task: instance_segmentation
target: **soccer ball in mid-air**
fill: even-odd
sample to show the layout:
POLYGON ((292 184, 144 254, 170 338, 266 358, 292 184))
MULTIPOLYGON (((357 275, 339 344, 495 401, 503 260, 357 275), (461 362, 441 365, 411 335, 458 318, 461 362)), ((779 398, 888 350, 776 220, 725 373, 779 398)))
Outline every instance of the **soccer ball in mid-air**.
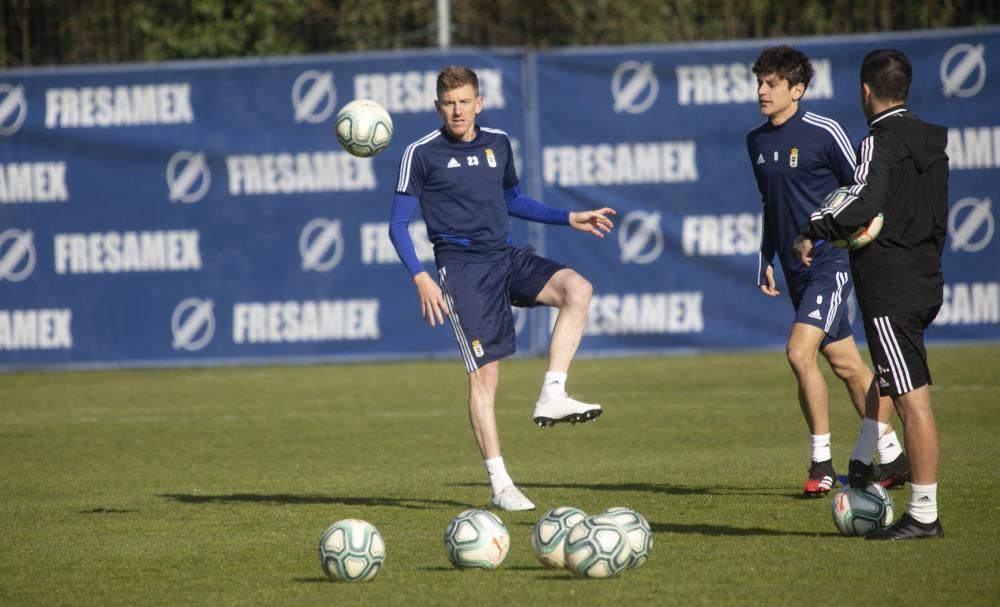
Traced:
POLYGON ((642 515, 635 511, 624 507, 610 508, 602 514, 616 521, 627 533, 631 548, 631 553, 626 569, 637 568, 646 562, 652 549, 653 541, 651 528, 648 522, 642 515))
POLYGON ((361 582, 368 581, 375 577, 381 569, 385 558, 385 546, 383 538, 377 529, 368 522, 358 519, 344 519, 333 524, 325 531, 319 543, 319 553, 321 565, 324 572, 330 579, 348 582, 361 582))
POLYGON ((565 540, 565 555, 566 567, 578 577, 597 578, 610 578, 620 575, 628 566, 632 550, 628 534, 613 518, 605 515, 599 515, 586 518, 571 529, 565 540))
POLYGON ((374 101, 366 99, 358 99, 348 103, 338 113, 335 120, 335 133, 340 144, 352 155, 365 158, 373 156, 387 147, 393 134, 393 125, 390 115, 381 105, 374 101))
POLYGON ((456 568, 466 568, 495 569, 505 560, 509 549, 510 541, 508 532, 502 521, 494 514, 485 510, 471 509, 462 512, 449 523, 444 534, 444 547, 449 560, 456 568))
POLYGON ((835 525, 843 535, 852 536, 862 536, 870 532, 884 528, 891 524, 893 519, 893 500, 885 488, 875 482, 862 489, 855 488, 848 485, 843 487, 835 494, 832 504, 832 514, 835 525))
POLYGON ((566 506, 561 506, 548 511, 537 521, 532 534, 532 548, 539 561, 547 568, 556 569, 565 567, 565 540, 571 528, 586 518, 586 514, 577 508, 566 506))
MULTIPOLYGON (((831 241, 835 247, 853 250, 863 248, 872 242, 879 234, 883 226, 884 219, 881 211, 865 226, 859 227, 848 239, 831 241)), ((827 195, 822 205, 823 208, 835 208, 852 195, 849 187, 839 187, 827 195)))

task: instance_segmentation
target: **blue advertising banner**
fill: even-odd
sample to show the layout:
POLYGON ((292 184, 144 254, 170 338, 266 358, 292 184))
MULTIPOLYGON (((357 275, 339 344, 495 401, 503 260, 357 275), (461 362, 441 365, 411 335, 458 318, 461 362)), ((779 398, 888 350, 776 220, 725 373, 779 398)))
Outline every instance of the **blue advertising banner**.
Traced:
MULTIPOLYGON (((408 143, 441 126, 433 105, 437 72, 450 61, 475 68, 486 100, 483 119, 503 125, 518 152, 524 143, 523 55, 503 52, 414 53, 256 61, 179 63, 175 65, 9 72, 0 81, 0 367, 21 367, 35 364, 122 365, 455 355, 454 337, 448 328, 430 329, 421 321, 415 288, 388 239, 387 223, 401 156, 408 143), (374 98, 392 114, 395 129, 390 149, 371 159, 354 158, 341 148, 332 133, 336 110, 354 98, 374 98)), ((412 228, 422 261, 433 271, 433 256, 421 222, 412 228)), ((527 227, 519 222, 514 237, 527 242, 527 227)), ((525 330, 520 349, 531 349, 525 330)))
MULTIPOLYGON (((761 124, 751 63, 765 46, 788 42, 810 55, 817 73, 803 101, 807 110, 839 120, 856 144, 867 132, 857 95, 860 60, 873 48, 891 46, 907 52, 915 69, 909 106, 922 118, 948 127, 951 165, 949 233, 945 257, 946 299, 929 341, 1000 340, 1000 261, 991 200, 1000 193, 1000 83, 986 68, 1000 62, 1000 28, 896 35, 524 52, 516 50, 438 51, 7 71, 0 74, 0 370, 39 367, 103 367, 453 357, 460 364, 451 329, 423 324, 414 287, 388 239, 387 222, 401 155, 408 144, 441 125, 433 107, 436 74, 445 64, 467 64, 479 73, 485 105, 479 123, 505 130, 511 137, 524 190, 551 206, 578 210, 607 205, 618 209, 616 231, 601 241, 565 228, 511 222, 515 242, 532 242, 548 256, 576 268, 596 286, 581 354, 596 355, 694 349, 781 347, 792 319, 788 298, 764 298, 755 287, 761 203, 745 144, 745 133, 761 124), (358 159, 341 150, 332 133, 335 111, 356 97, 378 100, 393 116, 395 131, 389 149, 372 159, 358 159)), ((551 314, 518 311, 519 353, 544 353, 551 314)), ((410 228, 422 260, 433 272, 433 256, 418 216, 410 228)))
MULTIPOLYGON (((1000 31, 992 29, 918 33, 895 36, 828 38, 654 47, 578 49, 540 53, 531 57, 540 146, 536 188, 550 205, 577 210, 607 205, 619 210, 615 236, 595 244, 558 231, 546 231, 545 253, 576 268, 594 282, 595 292, 583 347, 587 351, 628 352, 664 349, 781 346, 790 328, 793 310, 787 296, 768 298, 755 288, 761 228, 761 201, 746 146, 746 134, 766 121, 759 113, 753 63, 764 47, 787 42, 809 55, 816 73, 801 103, 809 111, 837 120, 846 128, 855 147, 868 132, 859 100, 859 70, 863 57, 874 48, 896 47, 912 60, 914 78, 909 100, 911 109, 925 120, 949 127, 950 199, 949 233, 944 260, 946 302, 928 336, 929 341, 994 340, 1000 338, 1000 254, 995 236, 991 199, 1000 194, 1000 79, 987 77, 987 64, 1000 62, 1000 31)), ((779 161, 794 162, 794 154, 784 150, 779 161)), ((781 271, 774 269, 784 294, 781 271)))

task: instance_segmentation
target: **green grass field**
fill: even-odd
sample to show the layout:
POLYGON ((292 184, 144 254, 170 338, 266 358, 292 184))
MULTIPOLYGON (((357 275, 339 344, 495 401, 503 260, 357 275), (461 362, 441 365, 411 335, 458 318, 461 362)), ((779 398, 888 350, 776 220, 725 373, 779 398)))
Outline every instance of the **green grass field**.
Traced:
MULTIPOLYGON (((504 362, 498 411, 504 456, 513 477, 539 507, 534 513, 500 513, 511 533, 511 552, 499 571, 454 571, 442 550, 442 530, 459 510, 486 504, 490 490, 466 421, 464 372, 460 362, 0 375, 0 534, 0 605, 789 605, 794 604, 993 605, 1000 591, 1000 510, 997 504, 1000 415, 1000 346, 932 348, 933 396, 943 444, 939 495, 945 539, 891 544, 840 537, 831 523, 829 499, 807 500, 798 495, 808 462, 808 435, 795 398, 794 381, 781 352, 683 357, 577 360, 571 374, 570 390, 584 399, 604 403, 606 414, 595 424, 537 429, 529 419, 545 362, 533 359, 504 362), (614 580, 575 580, 567 572, 542 569, 531 552, 530 533, 537 516, 556 505, 574 505, 589 513, 626 505, 644 514, 654 528, 655 547, 647 565, 614 580), (316 555, 318 538, 330 522, 351 516, 377 525, 387 542, 386 568, 368 584, 331 583, 324 578, 316 555)), ((831 384, 834 461, 842 473, 859 426, 840 385, 831 384)), ((898 513, 908 504, 908 488, 893 491, 898 513)))

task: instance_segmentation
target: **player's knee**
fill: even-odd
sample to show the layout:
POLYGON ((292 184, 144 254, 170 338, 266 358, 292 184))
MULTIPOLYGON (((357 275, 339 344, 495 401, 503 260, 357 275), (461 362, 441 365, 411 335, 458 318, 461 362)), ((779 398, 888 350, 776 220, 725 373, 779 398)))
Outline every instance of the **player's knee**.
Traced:
POLYGON ((810 348, 806 348, 790 345, 786 347, 786 356, 789 363, 793 370, 798 371, 805 370, 815 365, 815 354, 810 348))
POLYGON ((566 286, 565 299, 568 307, 581 308, 588 309, 593 293, 593 287, 590 282, 578 274, 574 274, 570 279, 566 286))

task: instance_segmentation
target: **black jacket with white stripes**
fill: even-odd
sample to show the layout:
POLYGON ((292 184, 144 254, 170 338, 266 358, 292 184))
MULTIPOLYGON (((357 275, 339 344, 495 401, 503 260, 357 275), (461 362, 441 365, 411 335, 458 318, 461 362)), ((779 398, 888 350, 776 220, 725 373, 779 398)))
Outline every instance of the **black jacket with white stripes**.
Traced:
POLYGON ((812 239, 840 240, 849 237, 861 226, 866 226, 879 212, 883 213, 884 223, 880 235, 866 247, 850 251, 851 265, 859 304, 864 315, 869 317, 905 313, 928 309, 941 304, 943 300, 943 279, 941 260, 947 230, 948 202, 948 158, 946 153, 947 129, 923 122, 903 106, 896 106, 878 114, 869 121, 870 133, 859 145, 855 182, 848 197, 832 208, 821 208, 812 214, 803 236, 812 239))

